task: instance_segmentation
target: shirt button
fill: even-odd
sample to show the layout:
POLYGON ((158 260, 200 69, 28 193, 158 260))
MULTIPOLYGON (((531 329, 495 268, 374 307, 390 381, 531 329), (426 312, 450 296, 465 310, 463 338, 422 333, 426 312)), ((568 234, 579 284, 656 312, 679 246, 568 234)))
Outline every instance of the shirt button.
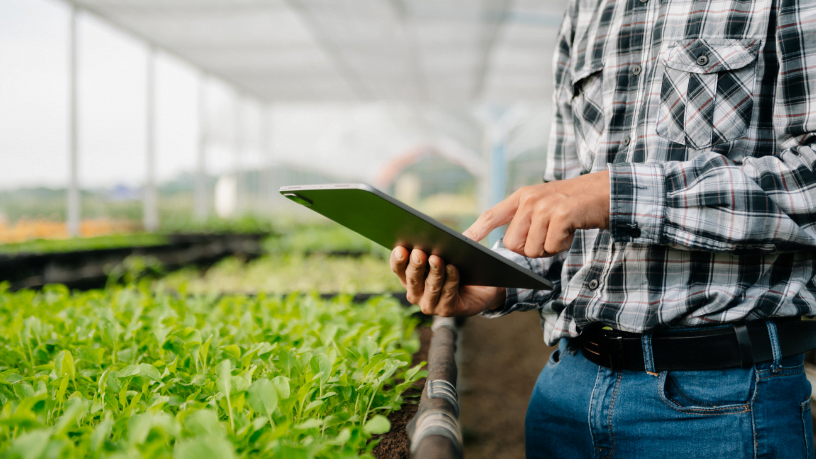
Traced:
POLYGON ((599 283, 597 279, 592 279, 588 284, 588 288, 592 290, 594 290, 598 288, 599 283))
POLYGON ((696 62, 698 66, 704 66, 708 63, 708 59, 707 56, 703 55, 702 55, 697 58, 696 62))
POLYGON ((642 68, 639 64, 635 64, 632 68, 632 71, 633 75, 638 75, 642 72, 642 68))
POLYGON ((622 140, 622 144, 625 146, 627 146, 631 143, 631 139, 630 136, 625 136, 622 140))
POLYGON ((646 2, 647 4, 648 0, 639 0, 641 4, 642 3, 645 4, 646 2))
POLYGON ((629 235, 633 238, 637 238, 641 236, 641 230, 638 228, 633 228, 629 230, 629 235))

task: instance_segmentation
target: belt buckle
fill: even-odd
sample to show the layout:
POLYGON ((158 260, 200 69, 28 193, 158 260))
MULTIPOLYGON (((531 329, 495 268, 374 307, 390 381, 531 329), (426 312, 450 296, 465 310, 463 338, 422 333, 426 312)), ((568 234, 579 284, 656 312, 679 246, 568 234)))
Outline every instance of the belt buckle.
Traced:
POLYGON ((584 343, 584 349, 589 352, 598 356, 598 359, 601 365, 616 371, 626 368, 628 361, 623 350, 623 336, 614 331, 605 331, 592 339, 587 339, 584 343))

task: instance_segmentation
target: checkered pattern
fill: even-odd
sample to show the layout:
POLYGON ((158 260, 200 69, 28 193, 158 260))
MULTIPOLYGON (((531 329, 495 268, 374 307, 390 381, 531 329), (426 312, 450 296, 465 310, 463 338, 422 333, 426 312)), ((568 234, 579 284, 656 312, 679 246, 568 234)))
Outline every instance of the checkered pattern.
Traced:
POLYGON ((555 57, 555 115, 544 178, 549 181, 609 169, 611 182, 610 231, 577 231, 571 250, 548 259, 526 259, 497 246, 498 252, 552 280, 553 291, 509 290, 505 307, 483 314, 496 317, 517 310, 540 309, 546 342, 553 344, 563 336, 577 336, 584 327, 597 322, 630 332, 645 332, 664 326, 696 326, 766 318, 816 314, 816 84, 816 2, 798 0, 573 0, 566 12, 555 57))

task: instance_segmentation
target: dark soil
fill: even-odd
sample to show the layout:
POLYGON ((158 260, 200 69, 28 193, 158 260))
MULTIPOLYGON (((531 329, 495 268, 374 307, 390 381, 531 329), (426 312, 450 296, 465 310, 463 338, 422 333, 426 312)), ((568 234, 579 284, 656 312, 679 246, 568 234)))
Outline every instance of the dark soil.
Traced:
MULTIPOLYGON (((409 455, 409 442, 406 429, 408 424, 417 412, 420 395, 425 384, 425 380, 423 377, 403 394, 405 401, 401 410, 390 414, 388 418, 391 423, 391 429, 388 433, 381 435, 375 435, 373 439, 380 439, 380 443, 373 449, 373 455, 379 459, 407 459, 409 455)), ((427 361, 431 338, 433 333, 430 327, 423 327, 418 329, 421 345, 420 350, 413 356, 411 366, 427 361)))
POLYGON ((464 457, 468 459, 512 459, 525 457, 524 438, 524 421, 528 402, 537 378, 553 349, 544 344, 537 312, 515 312, 499 319, 469 318, 465 323, 462 333, 462 362, 459 368, 459 393, 465 450, 464 457))

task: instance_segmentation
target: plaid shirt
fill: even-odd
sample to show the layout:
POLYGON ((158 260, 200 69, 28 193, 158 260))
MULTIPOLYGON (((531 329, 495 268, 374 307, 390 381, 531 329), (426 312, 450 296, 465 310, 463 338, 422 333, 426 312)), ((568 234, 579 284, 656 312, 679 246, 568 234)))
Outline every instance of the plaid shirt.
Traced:
POLYGON ((561 337, 576 336, 589 324, 599 322, 623 331, 642 333, 663 326, 696 326, 766 318, 816 314, 814 275, 816 235, 816 0, 571 0, 561 28, 555 56, 555 114, 544 179, 550 181, 608 169, 611 183, 610 231, 578 231, 569 251, 548 259, 526 259, 500 247, 495 250, 550 279, 556 285, 553 291, 509 290, 505 307, 482 314, 491 318, 517 310, 540 309, 545 341, 552 345, 561 337))

